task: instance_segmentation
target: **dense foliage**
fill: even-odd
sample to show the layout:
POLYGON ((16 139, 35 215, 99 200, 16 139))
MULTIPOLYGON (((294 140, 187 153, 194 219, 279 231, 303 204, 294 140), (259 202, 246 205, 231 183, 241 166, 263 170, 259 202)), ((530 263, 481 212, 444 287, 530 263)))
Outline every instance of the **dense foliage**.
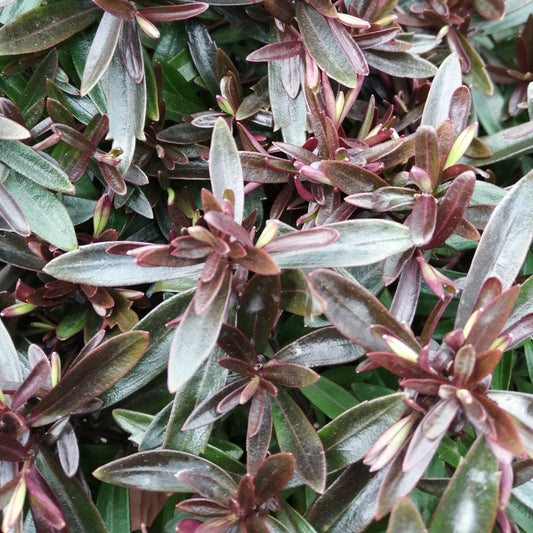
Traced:
POLYGON ((532 0, 138 0, 0 0, 0 501, 2 532, 125 533, 138 530, 165 533, 528 532, 533 531, 533 307, 533 12, 532 0))

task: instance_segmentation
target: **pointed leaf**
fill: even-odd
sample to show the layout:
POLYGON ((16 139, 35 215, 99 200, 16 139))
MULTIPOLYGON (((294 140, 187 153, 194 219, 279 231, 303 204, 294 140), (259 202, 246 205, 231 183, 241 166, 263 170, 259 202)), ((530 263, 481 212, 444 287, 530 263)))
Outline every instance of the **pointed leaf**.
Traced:
POLYGON ((302 394, 314 405, 329 417, 333 419, 356 405, 358 402, 356 398, 342 387, 333 381, 329 380, 322 375, 319 380, 314 384, 300 389, 302 394))
POLYGON ((90 0, 81 0, 74 2, 67 0, 51 3, 47 4, 28 11, 5 25, 0 30, 0 55, 14 55, 34 53, 51 47, 84 29, 98 18, 100 11, 90 0))
POLYGON ((313 503, 306 517, 318 533, 345 533, 349 531, 355 533, 361 533, 374 519, 377 493, 383 478, 382 472, 375 475, 370 474, 367 468, 360 463, 348 467, 332 484, 323 495, 319 496, 313 503))
POLYGON ((326 464, 323 446, 315 430, 301 410, 287 393, 280 389, 277 397, 272 397, 272 411, 275 430, 279 445, 282 451, 290 453, 295 457, 295 473, 315 491, 320 493, 324 491, 326 480, 326 464))
MULTIPOLYGON (((366 219, 368 220, 353 220, 331 224, 326 227, 336 230, 339 234, 339 238, 335 242, 319 248, 296 248, 292 246, 290 250, 272 251, 276 245, 277 238, 265 248, 280 268, 304 268, 354 266, 359 266, 378 262, 390 256, 395 255, 414 246, 409 235, 409 229, 404 225, 391 221, 366 219)), ((294 233, 294 241, 298 239, 298 233, 294 233)))
POLYGON ((440 502, 431 524, 430 531, 436 533, 443 531, 459 531, 466 533, 476 533, 482 531, 492 531, 498 506, 498 493, 500 481, 500 476, 496 459, 483 439, 478 439, 459 466, 455 472, 440 502))
POLYGON ((462 85, 462 77, 461 68, 458 57, 453 53, 443 61, 432 83, 423 111, 421 124, 435 127, 436 128, 444 121, 448 118, 449 114, 450 105, 454 91, 462 85))
POLYGON ((378 49, 367 49, 365 53, 366 60, 370 66, 389 75, 406 78, 428 78, 436 74, 436 68, 431 62, 424 59, 418 55, 407 52, 400 51, 396 52, 382 51, 378 49))
MULTIPOLYGON (((296 4, 296 14, 301 34, 305 45, 309 53, 320 67, 327 72, 330 77, 348 87, 356 87, 358 79, 357 75, 337 41, 333 35, 326 19, 310 5, 299 0, 296 4)), ((360 74, 364 74, 368 71, 361 70, 360 74)), ((368 68, 365 61, 364 66, 368 68)))
POLYGON ((145 452, 140 452, 114 461, 99 468, 92 473, 96 478, 107 483, 111 483, 121 486, 150 491, 177 492, 193 492, 190 488, 178 479, 177 474, 181 472, 195 472, 212 477, 225 484, 234 483, 225 471, 211 462, 189 453, 169 450, 156 450, 145 452))
POLYGON ((293 456, 287 453, 279 453, 268 457, 261 465, 254 476, 254 482, 257 504, 260 505, 279 493, 290 480, 293 473, 295 462, 293 456))
POLYGON ((2 348, 0 351, 0 379, 4 381, 18 382, 22 381, 22 373, 18 353, 8 332, 1 319, 0 321, 0 344, 2 348))
POLYGON ((119 18, 106 11, 105 11, 101 19, 87 56, 83 72, 80 91, 82 96, 88 94, 101 78, 108 67, 115 52, 123 20, 119 18))
POLYGON ((45 188, 59 192, 69 193, 70 194, 74 192, 74 187, 70 182, 66 173, 57 166, 45 158, 28 146, 18 141, 12 140, 2 140, 0 143, 0 160, 6 165, 13 170, 45 188))
POLYGON ((40 426, 48 424, 74 411, 109 388, 128 372, 140 360, 148 345, 148 333, 139 331, 133 331, 126 333, 120 334, 101 344, 68 370, 59 382, 32 411, 28 418, 29 423, 34 426, 40 426))
POLYGON ((18 140, 27 139, 31 137, 31 133, 22 125, 14 120, 2 115, 0 118, 0 140, 18 140))
POLYGON ((381 434, 398 420, 405 407, 403 400, 407 397, 404 393, 398 393, 363 402, 347 410, 319 431, 319 435, 323 443, 326 454, 328 472, 334 472, 351 464, 361 460, 381 434))
POLYGON ((77 479, 67 477, 54 457, 47 452, 39 452, 36 457, 36 463, 39 470, 45 479, 53 493, 59 502, 65 517, 65 520, 70 531, 75 531, 81 533, 109 533, 107 528, 91 499, 86 492, 77 479))
POLYGON ((233 191, 235 197, 234 216, 235 220, 238 224, 242 223, 244 203, 244 186, 242 170, 238 151, 234 140, 228 125, 223 118, 218 118, 213 131, 210 150, 209 161, 209 169, 213 193, 219 203, 224 199, 224 192, 228 189, 233 191))
POLYGON ((399 500, 392 511, 387 530, 387 533, 393 533, 401 531, 403 533, 427 533, 423 520, 417 508, 408 498, 404 497, 399 500))
POLYGON ((175 392, 190 379, 208 357, 215 345, 225 316, 227 303, 231 292, 231 275, 227 271, 222 285, 210 306, 200 314, 196 313, 192 302, 187 309, 174 335, 170 349, 168 368, 168 387, 171 392, 175 392), (190 350, 193 345, 195 350, 190 350))
POLYGON ((96 501, 96 505, 102 517, 111 533, 125 533, 131 530, 130 515, 130 504, 129 491, 125 488, 105 483, 101 483, 99 487, 96 501))
POLYGON ((314 289, 327 303, 325 314, 328 319, 342 334, 361 346, 367 351, 389 351, 384 342, 373 336, 369 327, 374 324, 380 324, 388 328, 400 339, 416 352, 420 352, 420 347, 417 342, 382 304, 366 289, 355 281, 351 281, 341 275, 329 270, 319 269, 311 273, 311 282, 314 289))
POLYGON ((68 213, 63 204, 56 196, 39 185, 12 171, 4 184, 6 188, 22 210, 33 232, 44 240, 63 250, 74 250, 77 246, 77 240, 73 224, 68 213))
POLYGON ((45 268, 46 272, 56 278, 89 285, 96 285, 102 287, 112 287, 134 285, 178 278, 192 278, 196 280, 202 264, 189 267, 145 267, 138 265, 133 257, 126 255, 118 255, 106 253, 111 243, 104 242, 79 247, 77 250, 60 256, 49 262, 45 268))
POLYGON ((455 324, 456 328, 464 326, 472 310, 480 289, 487 278, 497 276, 502 283, 503 289, 507 289, 514 281, 528 252, 533 235, 533 170, 520 179, 498 205, 492 214, 478 246, 468 273, 459 305, 455 324))
POLYGON ((431 239, 435 229, 436 222, 437 202, 433 195, 423 194, 416 198, 409 221, 411 232, 411 238, 415 246, 422 246, 428 243, 431 239))

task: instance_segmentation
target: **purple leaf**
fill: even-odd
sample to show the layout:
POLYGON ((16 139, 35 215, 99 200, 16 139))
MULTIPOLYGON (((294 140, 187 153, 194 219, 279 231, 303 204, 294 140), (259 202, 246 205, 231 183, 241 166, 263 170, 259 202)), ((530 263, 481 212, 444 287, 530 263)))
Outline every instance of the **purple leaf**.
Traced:
POLYGON ((125 68, 130 78, 136 83, 140 83, 144 76, 144 65, 141 45, 138 24, 133 20, 124 20, 122 27, 122 31, 120 43, 121 57, 125 68))
POLYGON ((264 378, 278 386, 282 386, 294 388, 300 388, 314 384, 319 379, 319 375, 312 370, 301 365, 290 363, 274 361, 269 361, 260 373, 264 378))
POLYGON ((279 60, 287 59, 291 57, 297 56, 303 51, 302 42, 298 40, 285 40, 266 45, 249 54, 246 58, 247 61, 256 62, 279 60))
POLYGON ((183 5, 165 6, 158 6, 138 9, 138 13, 145 18, 153 22, 166 22, 178 20, 183 20, 194 17, 204 12, 209 8, 208 4, 201 2, 192 2, 183 5))
POLYGON ((17 409, 23 405, 33 396, 38 395, 40 389, 50 375, 51 369, 50 364, 48 360, 43 359, 38 361, 34 367, 22 383, 13 396, 11 403, 12 409, 17 409))
POLYGON ((259 421, 252 411, 253 403, 258 401, 258 394, 253 397, 248 422, 248 429, 246 437, 246 448, 247 454, 246 458, 247 468, 247 472, 253 476, 265 458, 268 452, 271 440, 272 430, 272 410, 269 395, 265 390, 261 391, 263 408, 261 414, 261 420, 259 421))
POLYGON ((255 487, 257 504, 260 505, 279 493, 291 479, 295 468, 295 461, 293 457, 290 453, 279 453, 266 458, 259 467, 254 477, 254 483, 255 487))
POLYGON ((411 237, 414 245, 420 247, 426 245, 431 239, 435 230, 436 220, 437 204, 436 200, 432 195, 426 194, 422 194, 416 198, 408 221, 411 231, 411 237))
POLYGON ((415 138, 415 157, 416 165, 426 171, 431 181, 429 188, 422 192, 431 193, 434 187, 437 185, 440 171, 439 147, 436 129, 434 127, 421 125, 416 131, 415 138))
POLYGON ((68 477, 72 477, 76 474, 79 464, 80 454, 78 446, 77 437, 70 422, 67 422, 57 441, 58 456, 63 470, 68 477))

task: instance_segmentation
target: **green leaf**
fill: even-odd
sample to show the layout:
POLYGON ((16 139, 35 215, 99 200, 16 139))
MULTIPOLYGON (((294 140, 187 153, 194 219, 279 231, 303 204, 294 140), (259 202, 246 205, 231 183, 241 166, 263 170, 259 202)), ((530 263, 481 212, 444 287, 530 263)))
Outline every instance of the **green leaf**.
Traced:
POLYGON ((407 498, 405 497, 400 499, 393 509, 390 518, 387 533, 394 533, 398 532, 407 533, 428 533, 417 507, 407 498))
POLYGON ((214 299, 208 308, 198 315, 194 310, 194 300, 188 307, 174 335, 170 349, 168 368, 168 387, 170 392, 175 392, 191 378, 207 358, 215 346, 225 315, 227 302, 231 293, 231 275, 226 273, 223 283, 214 299), (190 350, 193 345, 195 350, 190 350))
MULTIPOLYGON (((149 424, 145 429, 142 435, 139 435, 139 451, 145 451, 161 447, 162 444, 165 437, 165 433, 172 408, 172 401, 162 409, 154 416, 150 416, 150 420, 149 424)), ((182 450, 186 452, 190 450, 182 450)))
POLYGON ((2 348, 0 352, 0 379, 4 381, 18 382, 22 381, 22 374, 17 351, 9 334, 2 321, 0 319, 0 345, 2 348))
POLYGON ((148 333, 139 331, 131 331, 113 337, 100 345, 68 369, 57 385, 39 402, 28 417, 28 422, 34 426, 41 426, 51 423, 81 407, 90 400, 95 398, 114 384, 134 366, 142 356, 148 345, 148 333))
POLYGON ((65 517, 69 530, 79 533, 110 533, 107 528, 95 505, 93 503, 85 490, 76 478, 68 478, 63 471, 61 467, 54 457, 46 451, 41 450, 35 457, 36 465, 59 501, 65 517))
POLYGON ((359 463, 349 466, 319 498, 314 501, 306 517, 318 533, 361 533, 375 519, 375 511, 377 495, 383 476, 382 471, 373 476, 364 465, 359 463))
POLYGON ((406 52, 395 52, 375 50, 370 49, 365 51, 365 57, 369 65, 377 70, 393 76, 405 78, 428 78, 433 76, 437 73, 437 69, 433 64, 426 60, 413 54, 406 52))
POLYGON ((187 291, 176 295, 162 302, 143 318, 132 330, 147 331, 149 335, 149 342, 147 350, 134 368, 101 396, 105 406, 112 405, 133 394, 147 384, 166 369, 171 344, 175 331, 165 325, 171 320, 182 315, 185 311, 193 295, 193 291, 187 291))
POLYGON ((19 174, 12 171, 4 184, 6 188, 21 208, 33 232, 44 240, 63 250, 74 250, 77 246, 77 238, 74 228, 67 211, 57 196, 19 174))
POLYGON ((216 73, 216 69, 215 65, 217 48, 209 32, 204 23, 194 19, 187 22, 187 35, 189 50, 193 61, 205 85, 214 97, 220 93, 220 89, 216 73))
POLYGON ((378 262, 388 257, 410 249, 413 245, 410 236, 409 228, 404 225, 390 221, 375 219, 367 219, 363 220, 352 220, 331 224, 323 227, 335 229, 339 232, 339 237, 335 242, 324 247, 311 249, 297 248, 281 252, 272 252, 271 255, 280 268, 303 268, 359 266, 378 262))
POLYGON ((130 512, 129 491, 125 488, 112 485, 106 483, 102 483, 98 491, 96 505, 102 516, 102 517, 108 528, 110 533, 128 533, 131 531, 130 522, 130 512))
POLYGON ((302 533, 317 533, 315 529, 295 510, 284 500, 280 498, 280 507, 276 513, 277 518, 291 531, 302 533))
POLYGON ((144 126, 146 107, 146 90, 144 77, 140 83, 135 83, 129 76, 122 62, 120 52, 116 49, 107 71, 107 110, 109 118, 109 130, 108 137, 113 139, 113 147, 122 149, 121 161, 117 168, 122 174, 126 172, 132 161, 136 143, 136 139, 145 140, 144 131, 144 126))
POLYGON ((66 340, 82 330, 84 328, 87 311, 86 306, 79 306, 70 309, 63 319, 59 323, 56 329, 56 333, 59 340, 66 340))
MULTIPOLYGON (((296 4, 296 14, 301 34, 305 45, 309 53, 319 66, 326 71, 329 76, 347 87, 353 88, 357 86, 358 77, 332 33, 325 18, 309 4, 299 1, 296 4)), ((363 70, 360 74, 367 74, 363 70)))
POLYGON ((272 416, 278 442, 281 450, 293 454, 295 461, 295 473, 315 491, 320 493, 324 491, 326 480, 326 464, 323 446, 315 430, 301 410, 284 390, 280 389, 277 396, 272 398, 272 416))
POLYGON ((220 117, 216 122, 213 131, 209 156, 209 171, 213 193, 218 202, 222 201, 224 197, 224 192, 228 189, 233 191, 235 199, 234 212, 234 219, 239 225, 242 221, 244 206, 244 188, 243 175, 238 150, 228 125, 224 118, 220 117))
POLYGON ((313 367, 348 363, 356 360, 362 356, 364 352, 361 348, 348 339, 333 327, 324 327, 301 337, 284 347, 274 355, 274 359, 284 362, 289 362, 309 367, 313 367))
POLYGON ((97 19, 101 12, 95 4, 89 0, 79 0, 75 2, 68 0, 64 0, 38 7, 27 12, 7 24, 0 29, 0 55, 14 55, 34 53, 51 47, 84 29, 97 19))
POLYGON ((484 439, 480 438, 473 446, 455 472, 450 482, 435 514, 430 527, 431 533, 439 533, 443 531, 461 531, 461 533, 475 533, 492 531, 497 511, 500 475, 497 460, 492 454, 484 439))
POLYGON ((82 96, 88 94, 98 82, 108 67, 115 51, 120 33, 122 24, 122 19, 114 16, 107 12, 104 12, 93 40, 87 56, 83 72, 80 91, 82 96))
POLYGON ((148 414, 126 409, 114 409, 112 414, 115 421, 125 432, 131 434, 128 438, 129 440, 138 445, 142 440, 145 433, 148 427, 155 417, 148 414))
POLYGON ((180 450, 198 454, 204 450, 211 432, 211 424, 193 430, 185 431, 181 429, 188 417, 200 403, 215 393, 224 385, 228 373, 216 361, 224 355, 220 349, 216 348, 214 352, 205 362, 190 380, 177 391, 168 423, 163 444, 163 448, 175 450, 180 450))
POLYGON ((372 445, 382 433, 398 420, 405 407, 403 400, 407 397, 404 393, 389 394, 389 395, 366 402, 361 403, 343 413, 320 430, 319 434, 324 446, 328 468, 328 472, 334 472, 358 461, 364 457, 372 445))
POLYGON ((461 67, 458 58, 454 53, 446 58, 440 66, 434 79, 427 97, 422 116, 421 124, 431 126, 437 128, 444 120, 448 119, 451 100, 455 90, 462 85, 462 76, 461 67))
POLYGON ((12 233, 0 233, 0 260, 7 264, 28 270, 40 272, 44 266, 44 261, 29 251, 27 244, 23 237, 12 233))
POLYGON ((531 171, 519 180, 494 210, 484 231, 471 264, 459 304, 455 324, 456 328, 464 326, 472 310, 480 289, 487 278, 494 276, 498 277, 502 284, 504 290, 510 287, 519 271, 528 252, 533 235, 533 171, 531 171))
POLYGON ((307 126, 306 103, 304 93, 300 90, 294 99, 289 96, 282 82, 282 61, 273 61, 268 63, 268 87, 270 103, 274 121, 274 131, 281 129, 282 137, 285 142, 300 146, 306 141, 306 124, 307 126))
POLYGON ((175 492, 193 492, 190 488, 182 483, 176 476, 179 472, 186 471, 205 475, 221 481, 225 485, 233 483, 232 479, 222 469, 211 462, 191 454, 183 452, 170 450, 153 450, 155 451, 140 452, 104 465, 93 472, 94 476, 101 481, 127 487, 150 491, 175 492))
POLYGON ((57 166, 46 159, 27 145, 15 140, 2 140, 0 143, 0 160, 11 169, 40 185, 51 190, 71 194, 75 192, 74 186, 70 182, 66 173, 57 166))
POLYGON ((198 266, 180 268, 168 267, 140 267, 132 256, 108 254, 106 250, 113 244, 119 244, 119 241, 115 243, 98 243, 82 246, 70 253, 61 255, 47 264, 44 270, 55 278, 67 280, 76 283, 82 283, 104 287, 112 287, 134 285, 182 277, 187 278, 193 277, 196 279, 202 265, 198 266))
POLYGON ((308 398, 311 403, 317 407, 329 417, 333 419, 349 409, 355 406, 358 402, 356 398, 342 387, 322 376, 315 384, 299 389, 308 398))

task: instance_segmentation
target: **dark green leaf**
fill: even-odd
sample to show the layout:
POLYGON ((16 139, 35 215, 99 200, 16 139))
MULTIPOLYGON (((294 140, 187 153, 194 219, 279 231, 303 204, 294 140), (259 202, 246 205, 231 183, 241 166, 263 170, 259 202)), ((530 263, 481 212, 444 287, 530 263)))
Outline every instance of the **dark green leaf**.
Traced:
POLYGON ((498 463, 484 440, 480 438, 474 445, 459 466, 452 478, 433 518, 430 529, 434 533, 439 533, 443 531, 459 531, 466 533, 475 533, 487 531, 491 531, 495 520, 498 503, 499 480, 498 463))
POLYGON ((317 407, 329 417, 333 419, 353 407, 358 403, 357 399, 351 394, 339 385, 323 376, 321 376, 317 383, 300 389, 302 393, 308 398, 311 403, 317 407))
POLYGON ((198 266, 178 268, 164 267, 143 267, 137 264, 132 256, 109 254, 105 251, 110 247, 111 243, 104 242, 83 246, 72 252, 58 257, 47 264, 44 271, 56 278, 63 279, 77 283, 83 283, 102 287, 106 286, 111 287, 133 285, 177 278, 182 274, 184 278, 194 277, 196 279, 200 269, 198 266))
POLYGON ((139 331, 133 331, 126 333, 120 334, 101 344, 73 366, 71 366, 59 382, 32 411, 28 419, 29 423, 36 427, 48 424, 80 408, 86 403, 111 387, 132 368, 142 356, 148 345, 148 333, 139 331))
POLYGON ((27 179, 13 170, 4 184, 7 189, 22 210, 33 232, 46 241, 63 250, 74 250, 77 246, 77 239, 73 225, 67 211, 57 196, 42 187, 36 183, 27 179))
POLYGON ((359 404, 346 411, 319 431, 319 435, 324 445, 328 467, 328 472, 333 472, 358 461, 364 457, 372 445, 382 433, 397 421, 404 409, 405 394, 397 393, 359 404))
POLYGON ((38 469, 45 479, 61 505, 69 530, 81 533, 110 533, 97 509, 86 492, 77 479, 73 478, 68 478, 64 473, 61 467, 52 455, 47 452, 40 451, 35 458, 38 469))
POLYGON ((93 474, 99 480, 121 486, 150 491, 177 492, 193 492, 190 488, 179 480, 177 476, 178 472, 195 472, 218 479, 225 484, 234 483, 226 472, 211 462, 191 454, 183 452, 168 450, 156 450, 136 453, 127 457, 116 460, 97 469, 93 474))
POLYGON ((374 520, 377 495, 382 478, 382 473, 372 476, 364 465, 359 463, 350 466, 340 475, 324 494, 314 501, 307 515, 307 520, 311 523, 318 533, 360 533, 374 520))
POLYGON ((406 52, 392 52, 368 49, 370 50, 365 50, 365 57, 369 65, 374 68, 390 75, 405 78, 428 78, 434 76, 438 69, 430 62, 416 55, 406 52))
POLYGON ((131 531, 130 522, 130 510, 129 491, 125 488, 112 485, 106 483, 102 483, 98 491, 96 505, 100 512, 104 521, 108 528, 110 533, 128 533, 131 531))
POLYGON ((153 420, 155 416, 139 412, 123 409, 115 409, 113 412, 113 418, 120 428, 130 435, 128 439, 137 445, 141 442, 146 431, 149 425, 153 420))
POLYGON ((88 26, 98 18, 100 11, 90 0, 79 0, 75 2, 68 0, 63 0, 38 7, 23 14, 0 29, 0 55, 13 55, 34 53, 49 48, 75 34, 88 26))
POLYGON ((213 96, 220 94, 220 88, 216 74, 215 61, 217 48, 210 35, 206 27, 202 22, 196 20, 192 20, 187 23, 187 30, 188 44, 192 59, 204 83, 213 96))
POLYGON ((170 349, 168 368, 168 387, 171 392, 175 392, 191 378, 207 358, 215 346, 225 315, 227 302, 231 291, 230 274, 226 272, 224 280, 214 299, 208 308, 200 314, 195 313, 194 300, 188 307, 174 335, 170 349), (190 350, 193 345, 195 350, 190 350))
POLYGON ((30 252, 23 237, 10 233, 0 234, 0 260, 10 265, 25 269, 39 272, 44 266, 44 261, 30 252))
POLYGON ((295 473, 315 491, 320 493, 324 491, 326 480, 326 464, 323 446, 315 430, 301 410, 287 393, 280 389, 277 397, 272 397, 272 412, 274 425, 279 445, 282 451, 290 453, 295 457, 295 473))
POLYGON ((13 170, 45 188, 59 192, 70 193, 74 192, 74 187, 70 182, 66 173, 60 169, 57 165, 53 164, 28 146, 18 141, 12 140, 4 140, 0 142, 0 160, 13 170))
POLYGON ((387 530, 387 533, 394 533, 398 532, 407 533, 427 533, 427 530, 416 506, 407 498, 401 498, 392 511, 387 530))
POLYGON ((464 326, 472 310, 480 289, 487 278, 495 276, 502 282, 503 289, 507 288, 513 283, 526 256, 533 236, 533 213, 531 209, 533 205, 533 170, 518 181, 493 212, 482 236, 471 264, 463 290, 457 313, 455 328, 464 326))
POLYGON ((235 197, 234 214, 235 221, 240 224, 242 221, 244 205, 244 190, 243 175, 238 151, 234 140, 228 125, 223 118, 219 118, 215 124, 213 131, 209 159, 209 171, 213 193, 218 202, 222 201, 224 197, 224 192, 228 189, 233 191, 235 197))

